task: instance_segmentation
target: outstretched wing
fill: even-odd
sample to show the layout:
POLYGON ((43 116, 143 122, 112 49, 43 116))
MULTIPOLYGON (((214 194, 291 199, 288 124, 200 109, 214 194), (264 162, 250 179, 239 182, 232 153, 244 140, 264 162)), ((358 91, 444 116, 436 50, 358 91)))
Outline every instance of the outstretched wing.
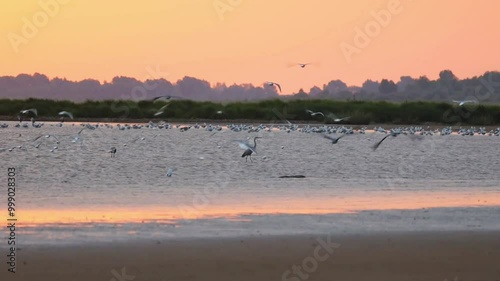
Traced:
POLYGON ((40 135, 42 136, 39 136, 32 140, 32 142, 34 142, 41 138, 42 137, 46 136, 44 135, 40 135))
POLYGON ((37 109, 33 108, 32 109, 22 110, 19 112, 22 114, 27 114, 28 112, 32 112, 35 116, 39 115, 37 113, 37 109))
POLYGON ((247 150, 248 149, 252 150, 255 153, 257 153, 255 149, 252 147, 246 142, 238 140, 235 140, 238 144, 240 148, 247 150))
POLYGON ((337 139, 326 134, 323 134, 324 138, 326 138, 330 140, 334 141, 337 139))
POLYGON ((62 111, 57 114, 62 116, 63 115, 69 116, 68 117, 71 119, 73 119, 73 114, 70 112, 66 111, 62 111))
POLYGON ((343 137, 347 135, 345 134, 340 135, 342 136, 336 137, 329 136, 325 134, 324 134, 324 137, 333 141, 334 142, 335 142, 339 140, 343 137))
POLYGON ((337 117, 334 113, 328 113, 326 117, 332 119, 333 120, 338 119, 338 115, 337 117))
POLYGON ((180 99, 181 97, 169 95, 162 95, 164 96, 159 96, 152 99, 153 101, 162 100, 169 100, 173 98, 177 98, 180 99))
POLYGON ((42 135, 37 137, 30 142, 34 142, 42 138, 43 137, 45 138, 41 140, 43 140, 50 137, 54 138, 56 142, 59 142, 59 140, 55 135, 47 134, 46 135, 42 135))
POLYGON ((390 136, 392 135, 390 134, 388 134, 372 147, 374 151, 378 148, 383 141, 390 136))
POLYGON ((235 140, 235 143, 236 141, 241 149, 245 149, 245 150, 250 148, 250 145, 246 142, 238 140, 235 140))
POLYGON ((275 83, 275 84, 278 88, 281 93, 281 90, 282 92, 281 87, 279 84, 275 83))

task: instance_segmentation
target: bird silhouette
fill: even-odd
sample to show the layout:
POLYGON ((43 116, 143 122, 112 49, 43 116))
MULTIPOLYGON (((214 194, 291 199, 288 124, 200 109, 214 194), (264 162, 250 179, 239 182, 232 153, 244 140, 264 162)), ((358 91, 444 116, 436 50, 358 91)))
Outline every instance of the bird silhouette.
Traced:
POLYGON ((323 134, 324 138, 326 138, 332 141, 332 144, 337 144, 340 139, 346 135, 344 134, 340 136, 335 138, 336 137, 327 136, 329 135, 324 134, 324 136, 323 134))
POLYGON ((266 82, 265 84, 268 86, 274 86, 278 87, 278 88, 280 92, 280 94, 282 90, 280 84, 273 82, 266 82))
POLYGON ((400 134, 398 133, 393 132, 389 134, 388 134, 372 147, 373 150, 375 151, 380 145, 384 140, 391 136, 394 137, 398 136, 400 134))
POLYGON ((161 95, 163 96, 159 96, 152 99, 153 101, 162 100, 168 100, 177 98, 180 99, 181 97, 169 95, 161 95))

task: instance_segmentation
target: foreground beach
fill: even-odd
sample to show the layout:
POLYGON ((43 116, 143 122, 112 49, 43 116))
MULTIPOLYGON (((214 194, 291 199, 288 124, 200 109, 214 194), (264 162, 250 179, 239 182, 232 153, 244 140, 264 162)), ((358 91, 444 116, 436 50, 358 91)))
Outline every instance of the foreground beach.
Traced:
POLYGON ((137 240, 124 243, 112 243, 81 246, 27 247, 18 252, 18 264, 17 273, 13 274, 4 269, 0 275, 0 280, 36 280, 40 281, 75 280, 236 280, 412 280, 500 280, 500 270, 498 263, 500 256, 500 232, 389 232, 369 234, 346 235, 258 236, 237 238, 183 239, 160 241, 149 241, 137 240), (301 267, 300 271, 293 272, 294 265, 301 267))

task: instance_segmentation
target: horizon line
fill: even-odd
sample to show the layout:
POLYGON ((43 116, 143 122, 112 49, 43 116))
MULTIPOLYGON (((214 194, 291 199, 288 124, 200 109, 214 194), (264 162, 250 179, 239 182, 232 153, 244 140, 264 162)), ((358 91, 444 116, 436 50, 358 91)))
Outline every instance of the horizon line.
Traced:
MULTIPOLYGON (((57 79, 72 82, 80 82, 90 80, 99 82, 100 85, 108 84, 112 84, 112 81, 116 78, 126 78, 133 79, 139 82, 162 80, 175 84, 185 78, 192 78, 209 83, 211 87, 221 84, 228 86, 237 85, 235 86, 247 85, 251 85, 258 88, 270 80, 264 81, 260 84, 254 84, 250 82, 245 82, 239 83, 233 82, 231 83, 218 81, 214 82, 193 76, 185 75, 181 78, 170 80, 165 77, 142 79, 136 77, 123 75, 116 75, 109 80, 108 79, 86 78, 78 80, 65 77, 55 76, 50 77, 46 74, 38 72, 31 73, 33 74, 25 73, 19 73, 15 75, 0 75, 0 78, 10 77, 15 78, 22 75, 27 75, 33 77, 37 75, 45 76, 50 81, 57 79)), ((440 78, 433 80, 426 74, 417 77, 415 77, 408 75, 401 75, 398 81, 387 78, 382 78, 381 80, 377 80, 369 78, 366 78, 363 83, 369 81, 380 83, 383 80, 393 81, 395 83, 401 82, 403 77, 409 77, 415 80, 425 77, 431 81, 436 81, 440 78)), ((487 70, 482 73, 483 74, 460 78, 455 75, 451 69, 444 69, 439 72, 450 71, 454 76, 459 81, 481 77, 489 73, 500 73, 500 70, 487 70)), ((325 86, 332 81, 341 81, 348 87, 362 87, 362 85, 349 85, 340 78, 334 78, 320 85, 314 85, 310 88, 318 87, 320 88, 325 86)), ((275 82, 281 85, 287 85, 280 82, 275 82)), ((283 94, 277 93, 280 95, 286 95, 288 94, 283 94)))

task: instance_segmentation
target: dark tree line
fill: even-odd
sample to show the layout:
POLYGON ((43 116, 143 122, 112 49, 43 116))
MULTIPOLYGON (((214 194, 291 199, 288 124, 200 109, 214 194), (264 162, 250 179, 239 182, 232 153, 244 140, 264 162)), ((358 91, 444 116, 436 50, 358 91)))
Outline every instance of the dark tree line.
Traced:
POLYGON ((500 72, 487 72, 480 76, 460 80, 449 70, 444 70, 439 73, 439 79, 431 80, 424 76, 414 78, 407 76, 402 76, 398 82, 387 79, 379 81, 366 80, 361 86, 349 86, 341 80, 333 80, 321 87, 315 86, 307 92, 301 89, 298 93, 286 96, 279 96, 276 88, 262 85, 256 86, 251 84, 229 85, 221 83, 212 86, 209 82, 191 77, 185 77, 173 83, 164 79, 158 79, 142 81, 127 77, 116 77, 110 82, 101 83, 97 80, 87 79, 80 81, 71 81, 59 78, 50 79, 45 75, 36 73, 32 75, 24 74, 0 77, 0 98, 9 98, 22 99, 29 98, 63 100, 69 100, 79 102, 87 100, 145 100, 162 95, 173 95, 198 101, 254 101, 281 98, 282 99, 322 99, 345 100, 379 100, 400 102, 405 101, 444 101, 474 99, 482 103, 500 103, 500 72))
MULTIPOLYGON (((323 98, 341 100, 353 100, 392 101, 396 102, 413 101, 425 101, 448 102, 455 100, 475 100, 482 103, 500 103, 500 72, 487 72, 480 76, 460 80, 449 70, 444 70, 439 73, 439 78, 435 80, 431 80, 425 76, 414 78, 407 76, 402 76, 398 82, 383 78, 380 82, 371 80, 366 80, 361 87, 353 86, 348 87, 346 84, 339 80, 333 81, 326 85, 321 89, 316 87, 311 90, 308 96, 310 98, 323 98)), ((293 97, 302 98, 305 96, 297 92, 293 97)))
POLYGON ((350 116, 342 123, 355 124, 421 124, 438 123, 456 126, 466 125, 500 125, 500 105, 469 104, 465 106, 441 102, 408 102, 396 103, 381 101, 342 101, 313 99, 284 101, 279 99, 267 100, 255 102, 198 102, 190 100, 172 100, 167 109, 160 115, 156 114, 166 102, 141 101, 137 102, 127 100, 89 101, 78 103, 67 101, 41 100, 36 98, 26 100, 0 100, 0 115, 3 119, 15 120, 20 110, 31 108, 39 109, 37 120, 61 120, 57 113, 63 110, 72 112, 76 119, 80 121, 89 120, 97 120, 127 122, 134 120, 166 120, 170 121, 181 120, 187 120, 199 122, 214 120, 229 122, 240 120, 265 120, 270 123, 285 124, 300 121, 335 123, 332 115, 342 117, 350 116), (323 112, 325 116, 320 115, 312 116, 305 109, 323 112))

